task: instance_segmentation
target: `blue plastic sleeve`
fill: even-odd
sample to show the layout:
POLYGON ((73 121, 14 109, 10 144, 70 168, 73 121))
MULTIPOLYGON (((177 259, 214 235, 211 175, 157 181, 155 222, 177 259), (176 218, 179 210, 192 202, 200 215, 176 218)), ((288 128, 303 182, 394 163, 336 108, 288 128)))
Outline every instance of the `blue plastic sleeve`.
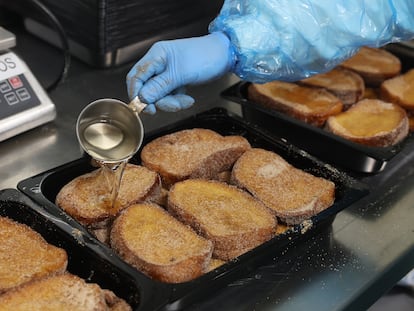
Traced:
POLYGON ((379 47, 388 43, 412 39, 414 31, 414 0, 270 0, 226 0, 217 18, 209 26, 209 32, 222 31, 229 37, 237 60, 231 70, 243 80, 261 83, 273 80, 295 81, 322 72, 328 71, 357 52, 361 46, 379 47))

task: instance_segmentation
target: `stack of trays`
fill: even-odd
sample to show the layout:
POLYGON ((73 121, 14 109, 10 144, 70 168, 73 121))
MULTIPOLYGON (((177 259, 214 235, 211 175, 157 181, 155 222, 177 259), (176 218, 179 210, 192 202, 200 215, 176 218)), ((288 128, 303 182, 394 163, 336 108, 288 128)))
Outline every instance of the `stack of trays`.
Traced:
POLYGON ((347 170, 363 173, 377 173, 382 171, 390 160, 399 152, 410 137, 395 145, 387 147, 373 147, 355 143, 344 138, 338 136, 323 129, 309 124, 272 109, 266 108, 248 99, 247 92, 250 82, 238 82, 221 93, 223 97, 233 102, 240 104, 242 108, 244 118, 248 121, 259 125, 298 147, 325 161, 343 168, 347 170))
MULTIPOLYGON (((135 1, 131 0, 109 1, 82 0, 62 1, 44 0, 44 4, 56 17, 63 27, 69 38, 72 54, 89 63, 101 67, 109 67, 137 59, 139 54, 143 54, 153 42, 163 39, 170 39, 207 34, 208 23, 219 13, 223 0, 206 1, 182 0, 177 1, 149 0, 135 1)), ((29 31, 51 43, 58 44, 52 38, 50 23, 41 16, 36 16, 27 20, 25 25, 29 31)))

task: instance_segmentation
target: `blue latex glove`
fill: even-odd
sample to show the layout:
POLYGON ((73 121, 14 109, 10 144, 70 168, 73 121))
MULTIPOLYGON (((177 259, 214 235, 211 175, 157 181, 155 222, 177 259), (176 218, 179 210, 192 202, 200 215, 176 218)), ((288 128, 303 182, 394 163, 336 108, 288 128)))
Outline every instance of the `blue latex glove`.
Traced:
POLYGON ((233 69, 234 73, 244 80, 255 82, 267 82, 273 80, 295 81, 311 75, 329 70, 354 54, 362 46, 378 47, 391 42, 406 40, 413 38, 414 28, 414 0, 259 0, 226 0, 220 13, 210 26, 209 31, 222 31, 229 37, 237 60, 233 69))
POLYGON ((215 32, 202 37, 156 42, 149 50, 132 68, 127 75, 127 84, 128 94, 131 99, 138 95, 142 101, 148 104, 144 112, 152 114, 156 113, 156 108, 165 111, 173 112, 190 107, 194 102, 193 98, 184 94, 184 85, 203 83, 213 79, 217 78, 230 70, 234 62, 234 56, 231 49, 229 40, 223 33, 215 32))
POLYGON ((132 68, 127 77, 128 92, 131 99, 138 94, 143 102, 150 104, 144 112, 155 113, 155 105, 159 110, 176 111, 191 106, 195 100, 183 93, 183 85, 201 83, 215 78, 230 70, 244 80, 261 83, 274 80, 295 81, 330 70, 357 52, 361 46, 379 47, 388 43, 414 38, 414 0, 260 0, 226 0, 220 13, 208 28, 211 34, 203 37, 169 41, 156 43, 140 61, 132 68))

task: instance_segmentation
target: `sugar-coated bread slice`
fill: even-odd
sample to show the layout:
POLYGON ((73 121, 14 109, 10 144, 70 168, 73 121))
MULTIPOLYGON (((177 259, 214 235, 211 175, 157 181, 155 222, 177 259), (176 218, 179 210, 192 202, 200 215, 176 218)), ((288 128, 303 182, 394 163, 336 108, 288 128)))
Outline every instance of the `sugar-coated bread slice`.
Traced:
POLYGON ((303 86, 293 83, 277 81, 273 81, 263 84, 257 84, 253 83, 248 86, 248 98, 253 102, 266 108, 280 112, 315 126, 319 127, 323 126, 327 118, 332 115, 336 115, 343 110, 343 103, 334 95, 325 89, 303 86))
POLYGON ((243 136, 223 136, 213 130, 197 128, 180 131, 157 138, 145 145, 141 153, 141 158, 143 165, 157 172, 161 175, 163 186, 169 189, 175 182, 190 178, 196 178, 217 179, 219 173, 230 169, 239 156, 245 151, 251 147, 249 143, 243 136))
POLYGON ((308 173, 293 166, 276 153, 258 148, 253 148, 242 155, 233 167, 232 176, 232 182, 240 187, 245 189, 271 209, 281 221, 287 224, 298 224, 305 220, 310 218, 333 204, 335 199, 335 184, 331 181, 308 173))
POLYGON ((214 242, 213 256, 223 260, 228 260, 236 257, 272 238, 277 224, 273 214, 260 202, 244 191, 228 184, 211 180, 189 179, 175 184, 170 190, 168 201, 168 210, 180 220, 189 225, 206 238, 214 242))
POLYGON ((67 264, 67 255, 65 251, 46 242, 41 235, 26 225, 18 223, 6 217, 0 217, 0 294, 27 282, 37 279, 43 278, 51 275, 60 274, 65 271, 67 264))
POLYGON ((65 311, 131 311, 132 309, 125 301, 119 298, 111 291, 102 289, 96 284, 87 283, 82 279, 66 272, 65 274, 54 276, 31 282, 8 292, 0 297, 0 311, 12 310, 17 311, 37 310, 50 311, 54 310, 65 311))
POLYGON ((338 97, 342 102, 344 106, 344 109, 348 109, 351 105, 362 99, 364 95, 365 89, 365 85, 364 81, 360 75, 353 71, 338 67, 328 72, 315 75, 309 78, 299 81, 300 84, 310 86, 323 88, 329 91, 338 97))
POLYGON ((408 110, 414 110, 414 68, 405 73, 396 77, 387 80, 382 83, 380 89, 381 98, 386 101, 394 103, 399 105, 408 110))
POLYGON ((178 283, 191 280, 203 274, 208 269, 213 247, 211 241, 205 239, 197 234, 190 228, 180 222, 159 206, 147 203, 132 205, 121 213, 114 222, 111 232, 111 246, 124 260, 142 272, 155 279, 170 283, 178 283))
POLYGON ((56 204, 81 223, 85 225, 90 225, 96 229, 105 229, 107 220, 111 220, 122 210, 132 204, 148 200, 154 200, 160 195, 161 187, 161 183, 159 175, 145 167, 131 164, 127 164, 121 182, 117 199, 114 206, 112 206, 111 191, 106 178, 101 168, 94 171, 77 177, 64 186, 59 192, 56 198, 56 204))
POLYGON ((385 80, 399 75, 401 71, 401 63, 400 59, 391 53, 385 50, 380 48, 362 47, 355 55, 343 62, 340 66, 357 72, 364 80, 366 86, 377 87, 385 80))
POLYGON ((407 115, 404 109, 394 104, 374 99, 364 99, 356 104, 346 111, 336 116, 329 118, 326 124, 326 130, 351 141, 368 146, 381 147, 387 147, 396 144, 404 139, 409 134, 409 123, 407 115))

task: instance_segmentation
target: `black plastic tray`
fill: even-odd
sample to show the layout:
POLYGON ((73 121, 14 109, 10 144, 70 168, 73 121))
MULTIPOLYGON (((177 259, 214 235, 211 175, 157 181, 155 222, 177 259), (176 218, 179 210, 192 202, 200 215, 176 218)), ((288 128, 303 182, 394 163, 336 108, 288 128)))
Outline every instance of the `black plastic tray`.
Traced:
POLYGON ((396 155, 401 150, 407 139, 410 139, 411 135, 396 145, 389 147, 372 147, 352 142, 315 126, 311 125, 282 113, 262 106, 248 99, 247 94, 247 89, 250 83, 241 81, 224 90, 221 95, 225 98, 241 105, 244 118, 249 121, 258 124, 272 132, 323 160, 353 171, 363 173, 377 173, 383 170, 390 159, 396 155))
POLYGON ((96 247, 95 241, 90 238, 89 234, 85 234, 83 228, 77 231, 78 225, 55 210, 47 210, 32 201, 22 193, 15 189, 5 189, 0 191, 0 216, 4 216, 23 224, 27 225, 43 236, 47 242, 61 248, 65 249, 68 255, 68 265, 67 270, 72 273, 81 277, 87 281, 99 284, 102 288, 109 289, 128 302, 134 308, 138 306, 140 300, 137 281, 130 273, 130 268, 122 262, 117 262, 109 258, 96 247))
MULTIPOLYGON (((199 127, 212 129, 224 135, 243 135, 253 146, 275 151, 293 165, 318 176, 332 180, 337 185, 335 202, 331 207, 312 218, 313 226, 305 232, 300 224, 284 234, 273 238, 269 241, 210 272, 194 280, 178 284, 166 284, 151 279, 126 264, 108 247, 96 240, 75 221, 61 211, 54 203, 57 194, 62 187, 72 179, 93 169, 90 165, 90 159, 85 157, 20 182, 17 187, 46 211, 55 214, 58 218, 84 232, 93 245, 92 251, 113 262, 114 266, 119 266, 130 274, 136 282, 140 303, 136 310, 173 310, 182 309, 198 301, 209 298, 214 291, 258 268, 263 263, 271 261, 276 255, 281 254, 283 250, 288 244, 295 243, 308 238, 314 233, 327 228, 335 218, 336 214, 364 196, 368 193, 368 187, 335 168, 320 161, 292 145, 286 144, 283 140, 270 136, 269 133, 230 114, 225 109, 215 109, 181 121, 149 134, 144 140, 144 144, 159 136, 183 129, 199 127)), ((139 156, 133 158, 130 162, 140 164, 139 156)))

